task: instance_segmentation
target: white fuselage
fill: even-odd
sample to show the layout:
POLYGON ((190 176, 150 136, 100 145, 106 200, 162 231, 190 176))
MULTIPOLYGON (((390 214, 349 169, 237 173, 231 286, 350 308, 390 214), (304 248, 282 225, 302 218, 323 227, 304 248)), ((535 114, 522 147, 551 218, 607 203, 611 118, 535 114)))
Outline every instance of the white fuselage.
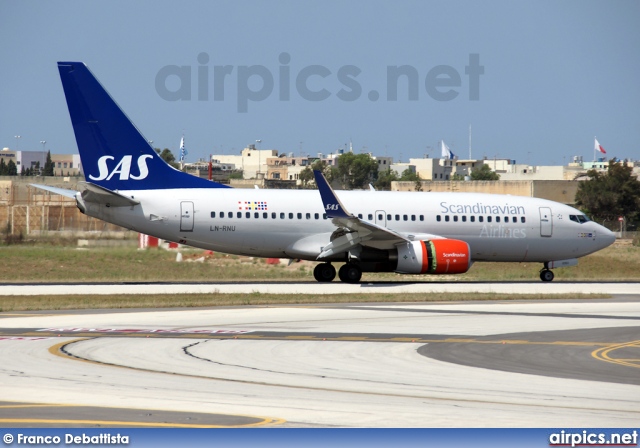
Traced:
MULTIPOLYGON (((613 242, 614 236, 609 230, 591 221, 579 223, 569 217, 582 214, 572 207, 542 199, 514 196, 465 193, 432 193, 365 191, 338 191, 338 195, 347 210, 363 219, 418 240, 445 238, 458 239, 469 243, 472 261, 531 261, 540 262, 578 258, 606 247, 613 242)), ((123 195, 132 197, 141 203, 135 206, 110 207, 91 203, 87 205, 86 214, 139 232, 197 247, 225 253, 264 257, 316 259, 336 229, 331 220, 323 217, 325 207, 317 190, 213 189, 168 189, 158 190, 118 191, 123 195)), ((389 249, 381 243, 380 249, 389 249)))

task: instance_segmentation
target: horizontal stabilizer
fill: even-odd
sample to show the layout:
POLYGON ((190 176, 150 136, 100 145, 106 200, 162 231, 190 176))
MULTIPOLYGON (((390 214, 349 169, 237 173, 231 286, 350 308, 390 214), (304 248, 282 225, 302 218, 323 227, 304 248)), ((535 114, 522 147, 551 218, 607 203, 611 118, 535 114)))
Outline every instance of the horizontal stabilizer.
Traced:
POLYGON ((44 190, 70 198, 75 198, 77 191, 54 187, 45 185, 37 184, 30 184, 31 186, 44 190))
POLYGON ((140 203, 132 197, 125 196, 121 194, 88 182, 79 182, 79 185, 85 189, 81 193, 82 199, 86 202, 100 204, 117 207, 122 206, 132 206, 137 205, 140 203))

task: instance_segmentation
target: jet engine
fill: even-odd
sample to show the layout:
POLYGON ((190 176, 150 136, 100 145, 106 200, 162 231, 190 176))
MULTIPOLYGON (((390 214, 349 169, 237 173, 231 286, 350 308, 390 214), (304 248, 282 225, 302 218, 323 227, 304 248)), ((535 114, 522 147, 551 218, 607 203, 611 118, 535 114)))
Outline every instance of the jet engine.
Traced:
POLYGON ((463 241, 452 239, 437 239, 439 240, 416 241, 408 242, 397 245, 397 266, 394 272, 409 274, 455 274, 467 272, 471 265, 470 249, 468 244, 463 241))

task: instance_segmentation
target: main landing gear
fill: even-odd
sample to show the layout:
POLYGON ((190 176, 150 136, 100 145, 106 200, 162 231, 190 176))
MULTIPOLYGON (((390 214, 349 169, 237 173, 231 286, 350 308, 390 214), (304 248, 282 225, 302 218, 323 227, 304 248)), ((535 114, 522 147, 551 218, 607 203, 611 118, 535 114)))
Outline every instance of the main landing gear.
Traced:
POLYGON ((314 269, 314 278, 319 282, 329 282, 333 281, 336 275, 336 271, 334 267, 329 263, 319 263, 314 269))
POLYGON ((339 269, 338 275, 341 281, 347 283, 358 283, 362 276, 362 272, 361 268, 357 265, 352 263, 348 263, 344 265, 339 269))
MULTIPOLYGON (((347 283, 358 283, 362 276, 362 270, 357 264, 351 263, 347 263, 340 268, 338 274, 341 281, 347 283)), ((336 269, 329 263, 319 263, 314 269, 314 278, 319 282, 329 282, 333 281, 336 275, 336 269)))
POLYGON ((544 263, 544 267, 540 272, 540 279, 544 282, 549 282, 553 281, 554 277, 554 273, 548 268, 548 263, 546 262, 544 263))

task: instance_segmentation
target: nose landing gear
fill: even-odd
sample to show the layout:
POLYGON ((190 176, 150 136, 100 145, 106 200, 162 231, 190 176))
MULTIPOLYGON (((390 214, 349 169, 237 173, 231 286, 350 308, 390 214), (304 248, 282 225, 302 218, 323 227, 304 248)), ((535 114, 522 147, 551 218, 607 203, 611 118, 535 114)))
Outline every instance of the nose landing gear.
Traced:
POLYGON ((548 266, 548 262, 544 262, 544 267, 540 272, 540 279, 544 282, 549 282, 553 281, 554 277, 554 273, 550 270, 548 266))

